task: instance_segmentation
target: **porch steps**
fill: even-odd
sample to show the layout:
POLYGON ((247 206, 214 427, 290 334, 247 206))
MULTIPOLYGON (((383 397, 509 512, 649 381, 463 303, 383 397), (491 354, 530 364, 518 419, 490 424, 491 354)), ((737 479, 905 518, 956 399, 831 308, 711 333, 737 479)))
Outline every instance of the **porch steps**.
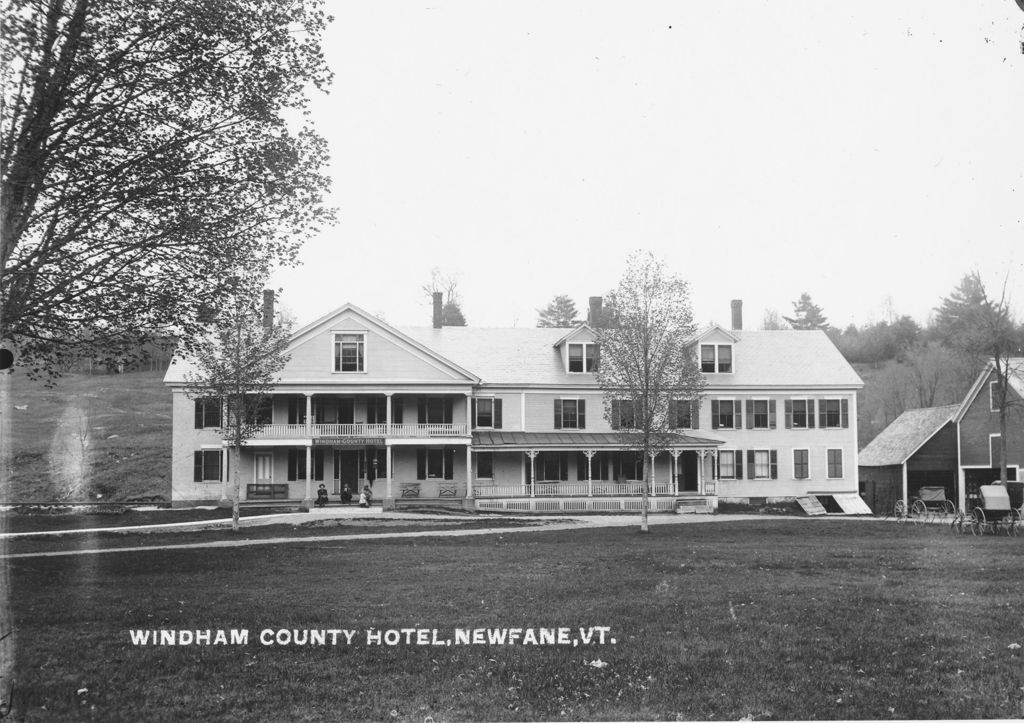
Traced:
MULTIPOLYGON (((475 504, 476 510, 509 512, 569 513, 592 512, 637 512, 641 511, 642 499, 635 497, 608 497, 553 497, 477 498, 475 504)), ((649 512, 674 512, 676 508, 676 497, 653 497, 649 498, 649 512)))
POLYGON ((414 498, 394 498, 394 509, 401 510, 410 512, 415 511, 425 511, 427 512, 441 510, 461 511, 465 510, 462 498, 453 498, 449 497, 441 498, 430 498, 418 497, 414 498))
POLYGON ((693 497, 677 498, 676 503, 675 512, 678 514, 713 514, 715 510, 715 502, 713 497, 703 496, 699 497, 693 497))

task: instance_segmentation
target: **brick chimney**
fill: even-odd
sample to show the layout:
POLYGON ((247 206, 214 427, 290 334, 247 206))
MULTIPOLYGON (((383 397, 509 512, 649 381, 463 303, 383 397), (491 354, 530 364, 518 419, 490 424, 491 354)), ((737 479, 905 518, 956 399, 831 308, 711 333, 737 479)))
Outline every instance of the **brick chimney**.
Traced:
POLYGON ((731 307, 732 329, 735 330, 742 330, 742 300, 731 300, 731 307))
POLYGON ((438 329, 442 328, 443 322, 442 310, 443 304, 443 292, 433 292, 432 296, 433 304, 433 328, 438 329))
POLYGON ((263 309, 262 313, 263 319, 263 326, 268 329, 273 328, 274 324, 275 291, 266 288, 263 293, 263 309))
POLYGON ((591 296, 589 299, 589 308, 587 322, 591 327, 596 327, 600 325, 603 299, 601 296, 591 296))

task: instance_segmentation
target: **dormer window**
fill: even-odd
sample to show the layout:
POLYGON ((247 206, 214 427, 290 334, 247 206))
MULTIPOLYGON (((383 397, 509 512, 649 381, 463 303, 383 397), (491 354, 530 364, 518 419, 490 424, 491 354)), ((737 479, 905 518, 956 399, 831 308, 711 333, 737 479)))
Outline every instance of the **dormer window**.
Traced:
POLYGON ((732 346, 728 344, 704 344, 700 346, 701 360, 701 371, 707 373, 732 373, 732 346))
POLYGON ((593 343, 568 343, 568 372, 573 373, 589 373, 596 371, 597 361, 597 345, 593 343))
POLYGON ((334 335, 334 372, 365 372, 365 333, 339 333, 334 335))

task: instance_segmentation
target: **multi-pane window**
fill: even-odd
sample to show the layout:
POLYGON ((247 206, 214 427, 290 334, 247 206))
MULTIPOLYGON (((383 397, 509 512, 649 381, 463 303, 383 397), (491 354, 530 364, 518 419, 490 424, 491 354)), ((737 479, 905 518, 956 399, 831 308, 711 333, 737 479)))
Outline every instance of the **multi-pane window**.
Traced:
POLYGON ((766 479, 770 478, 771 469, 770 466, 770 452, 767 450, 753 450, 753 467, 754 479, 766 479))
POLYGON ((741 467, 741 457, 736 451, 730 450, 721 450, 718 455, 718 477, 721 479, 737 479, 742 476, 741 467))
POLYGON ((636 429, 636 423, 634 407, 632 400, 612 400, 611 405, 611 410, 612 414, 611 425, 613 429, 636 429))
POLYGON ((421 480, 430 479, 442 479, 449 480, 454 479, 454 466, 455 452, 454 448, 427 448, 417 450, 417 479, 421 480))
POLYGON ((702 372, 711 373, 732 373, 732 349, 731 345, 720 345, 706 344, 700 346, 701 366, 702 372))
POLYGON ((829 449, 827 452, 827 476, 831 479, 839 479, 843 477, 843 451, 840 449, 829 449))
POLYGON ((822 400, 822 413, 824 422, 822 426, 829 428, 839 428, 841 425, 841 400, 835 399, 822 400))
POLYGON ((500 429, 502 426, 502 400, 493 398, 477 398, 473 400, 473 414, 474 424, 476 428, 487 428, 500 429))
POLYGON ((752 412, 752 428, 757 429, 769 429, 769 400, 752 400, 751 404, 752 412))
POLYGON ((590 343, 568 343, 568 371, 574 373, 592 372, 596 370, 597 362, 597 348, 596 344, 590 343))
POLYGON ((479 452, 476 454, 477 468, 477 479, 493 479, 493 454, 490 452, 479 452))
POLYGON ((793 473, 795 479, 809 479, 809 451, 805 449, 795 449, 793 452, 793 473))
POLYGON ((815 404, 814 400, 806 399, 795 399, 786 401, 787 411, 787 426, 796 429, 802 429, 813 428, 815 425, 815 404))
POLYGON ((205 450, 194 452, 194 482, 209 482, 220 481, 221 475, 222 451, 218 450, 205 450))
POLYGON ((195 429, 212 428, 219 428, 221 425, 221 418, 222 404, 219 398, 208 397, 195 400, 195 429))
POLYGON ((585 429, 585 401, 581 399, 556 399, 554 402, 554 427, 557 429, 585 429))
POLYGON ((336 334, 334 338, 334 372, 365 372, 365 335, 360 333, 346 333, 344 334, 336 334))
POLYGON ((538 454, 534 462, 534 468, 537 481, 568 481, 568 468, 569 452, 545 451, 538 454))
POLYGON ((668 420, 670 428, 687 429, 696 429, 698 420, 699 408, 697 401, 685 400, 670 400, 669 405, 668 420))
POLYGON ((713 428, 719 428, 728 429, 739 428, 739 402, 732 400, 712 400, 712 424, 713 428))

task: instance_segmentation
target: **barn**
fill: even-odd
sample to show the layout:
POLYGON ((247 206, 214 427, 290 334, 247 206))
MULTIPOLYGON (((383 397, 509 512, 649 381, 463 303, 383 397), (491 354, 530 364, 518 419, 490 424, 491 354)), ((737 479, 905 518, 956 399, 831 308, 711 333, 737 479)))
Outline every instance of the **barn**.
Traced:
POLYGON ((917 496, 921 487, 944 487, 946 499, 956 502, 958 498, 957 426, 954 418, 961 405, 954 405, 908 410, 900 415, 859 453, 858 465, 861 496, 876 514, 891 514, 897 501, 902 500, 907 504, 917 496))

